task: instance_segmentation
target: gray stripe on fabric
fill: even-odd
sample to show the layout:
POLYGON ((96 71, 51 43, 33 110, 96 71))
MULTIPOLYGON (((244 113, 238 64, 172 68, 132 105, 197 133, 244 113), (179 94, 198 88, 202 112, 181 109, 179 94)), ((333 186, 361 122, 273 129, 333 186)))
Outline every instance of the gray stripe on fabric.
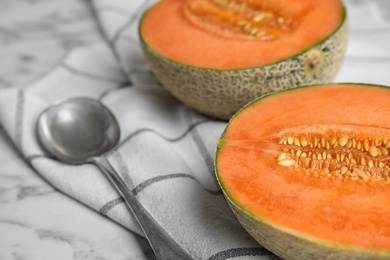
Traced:
POLYGON ((100 213, 104 215, 108 215, 106 214, 113 208, 118 205, 122 203, 124 203, 124 199, 122 197, 118 197, 118 198, 112 200, 104 204, 99 210, 100 213))
MULTIPOLYGON (((116 61, 120 64, 120 56, 116 50, 112 43, 107 36, 106 32, 102 26, 102 24, 101 23, 97 23, 98 28, 101 33, 103 37, 106 41, 109 46, 116 61)), ((105 6, 97 7, 96 5, 92 4, 88 6, 90 6, 91 13, 93 16, 94 20, 99 21, 100 19, 99 12, 102 12, 98 10, 108 10, 107 6, 105 6)), ((130 82, 130 85, 133 85, 132 84, 125 71, 122 67, 121 65, 120 67, 120 71, 126 79, 127 77, 130 82)))
POLYGON ((135 131, 124 138, 122 142, 118 145, 116 149, 126 144, 129 140, 138 135, 142 133, 149 132, 155 133, 157 135, 169 142, 175 142, 179 141, 185 137, 188 134, 197 126, 203 124, 203 123, 212 122, 212 120, 210 119, 206 119, 201 121, 191 124, 188 128, 184 130, 184 132, 176 137, 170 138, 167 137, 162 135, 162 134, 151 128, 142 128, 135 131))
MULTIPOLYGON (((214 165, 213 158, 208 151, 206 146, 201 136, 196 128, 194 128, 190 133, 192 138, 194 141, 200 153, 203 158, 210 175, 212 179, 216 186, 219 186, 214 173, 214 165)), ((190 113, 191 115, 189 108, 187 108, 186 111, 187 116, 186 116, 191 126, 190 117, 191 119, 190 113)))
POLYGON ((204 159, 210 174, 213 175, 214 170, 213 165, 213 159, 211 155, 209 153, 199 133, 195 128, 192 132, 191 130, 191 135, 196 144, 201 154, 204 159))
MULTIPOLYGON (((122 55, 120 55, 121 52, 117 49, 116 44, 121 37, 126 28, 132 25, 138 21, 138 16, 142 15, 143 11, 149 6, 150 0, 148 0, 143 3, 141 7, 137 10, 135 14, 130 16, 129 20, 120 27, 119 28, 115 33, 111 41, 105 34, 108 43, 113 51, 114 55, 119 63, 122 65, 126 62, 123 59, 122 55)), ((124 68, 122 70, 124 74, 128 77, 132 86, 132 81, 127 72, 124 68)), ((131 44, 135 44, 134 45, 138 44, 138 41, 135 42, 131 44)))
MULTIPOLYGON (((209 193, 213 195, 222 195, 222 191, 220 189, 215 191, 211 190, 209 190, 204 187, 191 175, 183 173, 177 173, 175 174, 170 174, 159 176, 146 180, 140 184, 132 190, 133 194, 136 195, 146 188, 152 185, 161 181, 168 180, 176 178, 186 178, 194 180, 205 190, 209 193)), ((119 198, 115 199, 108 202, 101 207, 99 211, 100 212, 105 215, 113 208, 118 205, 124 202, 123 198, 119 198)))
POLYGON ((112 154, 113 158, 118 168, 118 173, 121 178, 126 184, 129 189, 134 189, 134 185, 132 179, 131 181, 129 170, 120 153, 116 150, 112 152, 112 154))
POLYGON ((209 258, 207 259, 210 260, 222 260, 236 257, 255 256, 269 256, 269 259, 280 259, 280 258, 274 255, 266 249, 261 247, 253 248, 246 248, 242 247, 244 248, 234 248, 222 251, 215 254, 209 258))
POLYGON ((194 180, 205 190, 209 193, 213 195, 222 195, 222 191, 219 189, 214 191, 212 190, 207 189, 193 176, 189 174, 181 173, 177 173, 173 174, 170 174, 158 176, 155 177, 147 180, 139 184, 133 191, 135 195, 136 195, 144 189, 149 186, 158 182, 171 179, 178 178, 188 178, 194 180))
POLYGON ((24 96, 24 92, 23 90, 19 90, 17 94, 16 114, 15 115, 16 120, 15 123, 15 142, 16 148, 17 146, 20 151, 22 151, 23 146, 22 141, 23 127, 24 107, 25 100, 24 96))

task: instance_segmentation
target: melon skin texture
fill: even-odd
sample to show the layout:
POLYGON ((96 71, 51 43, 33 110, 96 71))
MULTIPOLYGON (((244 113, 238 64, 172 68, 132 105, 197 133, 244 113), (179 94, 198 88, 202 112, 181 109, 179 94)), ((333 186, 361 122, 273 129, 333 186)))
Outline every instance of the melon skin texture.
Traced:
MULTIPOLYGON (((208 116, 223 120, 227 120, 243 106, 254 99, 266 94, 303 85, 320 84, 333 81, 339 71, 343 61, 348 41, 349 30, 346 10, 343 5, 343 16, 339 26, 332 34, 309 48, 295 55, 273 63, 259 66, 239 69, 216 69, 192 66, 173 61, 161 55, 150 47, 142 36, 142 32, 139 28, 142 49, 156 77, 173 96, 193 109, 208 116)), ((142 23, 141 18, 140 28, 142 23)))

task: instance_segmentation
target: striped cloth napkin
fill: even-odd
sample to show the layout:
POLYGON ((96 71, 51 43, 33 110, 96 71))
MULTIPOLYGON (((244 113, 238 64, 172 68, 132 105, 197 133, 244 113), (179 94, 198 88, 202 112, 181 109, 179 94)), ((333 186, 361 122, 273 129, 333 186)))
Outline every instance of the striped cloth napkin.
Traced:
MULTIPOLYGON (((24 157, 40 175, 59 190, 126 227, 138 237, 143 234, 125 205, 123 200, 99 170, 92 164, 72 165, 63 164, 45 153, 41 148, 35 136, 35 127, 37 118, 41 111, 58 99, 77 96, 85 96, 97 99, 104 103, 118 119, 121 130, 120 144, 106 156, 107 158, 145 208, 179 245, 195 259, 253 259, 277 259, 270 252, 260 246, 245 232, 227 206, 214 174, 213 163, 216 141, 227 123, 199 115, 173 98, 154 77, 144 58, 140 47, 137 29, 140 16, 153 2, 149 0, 93 0, 92 4, 106 40, 96 45, 78 48, 69 53, 60 64, 46 75, 23 90, 13 88, 0 90, 0 122, 12 141, 24 157)), ((151 249, 145 251, 144 259, 148 258, 151 249)), ((133 255, 128 259, 140 259, 139 255, 133 255)), ((139 248, 139 244, 133 244, 128 247, 139 248)))

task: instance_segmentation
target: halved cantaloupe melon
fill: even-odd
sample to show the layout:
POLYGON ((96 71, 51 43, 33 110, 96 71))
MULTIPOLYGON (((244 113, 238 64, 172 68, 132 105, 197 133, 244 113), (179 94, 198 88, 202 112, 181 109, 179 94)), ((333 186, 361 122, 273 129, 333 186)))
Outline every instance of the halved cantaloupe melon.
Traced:
POLYGON ((263 94, 304 84, 313 84, 331 82, 339 70, 345 53, 348 33, 346 11, 340 0, 272 0, 161 0, 147 11, 142 18, 139 28, 141 43, 147 58, 157 77, 168 90, 181 101, 204 114, 223 119, 227 119, 246 103, 263 94))
POLYGON ((390 97, 390 88, 382 86, 357 84, 330 84, 332 85, 309 86, 283 91, 255 100, 244 107, 232 117, 218 143, 215 162, 215 166, 217 177, 228 202, 239 220, 252 236, 261 244, 276 254, 286 259, 390 259, 390 108, 388 104, 390 97))

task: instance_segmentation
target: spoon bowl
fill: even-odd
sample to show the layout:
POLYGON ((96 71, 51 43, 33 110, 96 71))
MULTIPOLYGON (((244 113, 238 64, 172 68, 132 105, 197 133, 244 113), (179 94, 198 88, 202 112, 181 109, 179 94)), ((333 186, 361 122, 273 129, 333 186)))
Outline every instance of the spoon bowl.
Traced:
POLYGON ((83 163, 93 156, 98 156, 112 149, 118 143, 120 135, 119 125, 113 114, 99 101, 88 98, 81 97, 79 98, 66 99, 55 103, 42 112, 38 120, 37 129, 38 137, 45 149, 60 160, 67 163, 76 164, 83 163))
POLYGON ((82 97, 62 100, 45 109, 38 118, 37 127, 37 136, 41 144, 46 151, 61 161, 70 164, 93 163, 97 166, 123 198, 130 211, 133 215, 144 233, 152 248, 157 259, 192 259, 190 255, 179 245, 170 236, 144 208, 137 199, 132 191, 117 173, 111 165, 104 155, 116 146, 119 140, 120 132, 117 120, 107 107, 97 100, 82 97))

